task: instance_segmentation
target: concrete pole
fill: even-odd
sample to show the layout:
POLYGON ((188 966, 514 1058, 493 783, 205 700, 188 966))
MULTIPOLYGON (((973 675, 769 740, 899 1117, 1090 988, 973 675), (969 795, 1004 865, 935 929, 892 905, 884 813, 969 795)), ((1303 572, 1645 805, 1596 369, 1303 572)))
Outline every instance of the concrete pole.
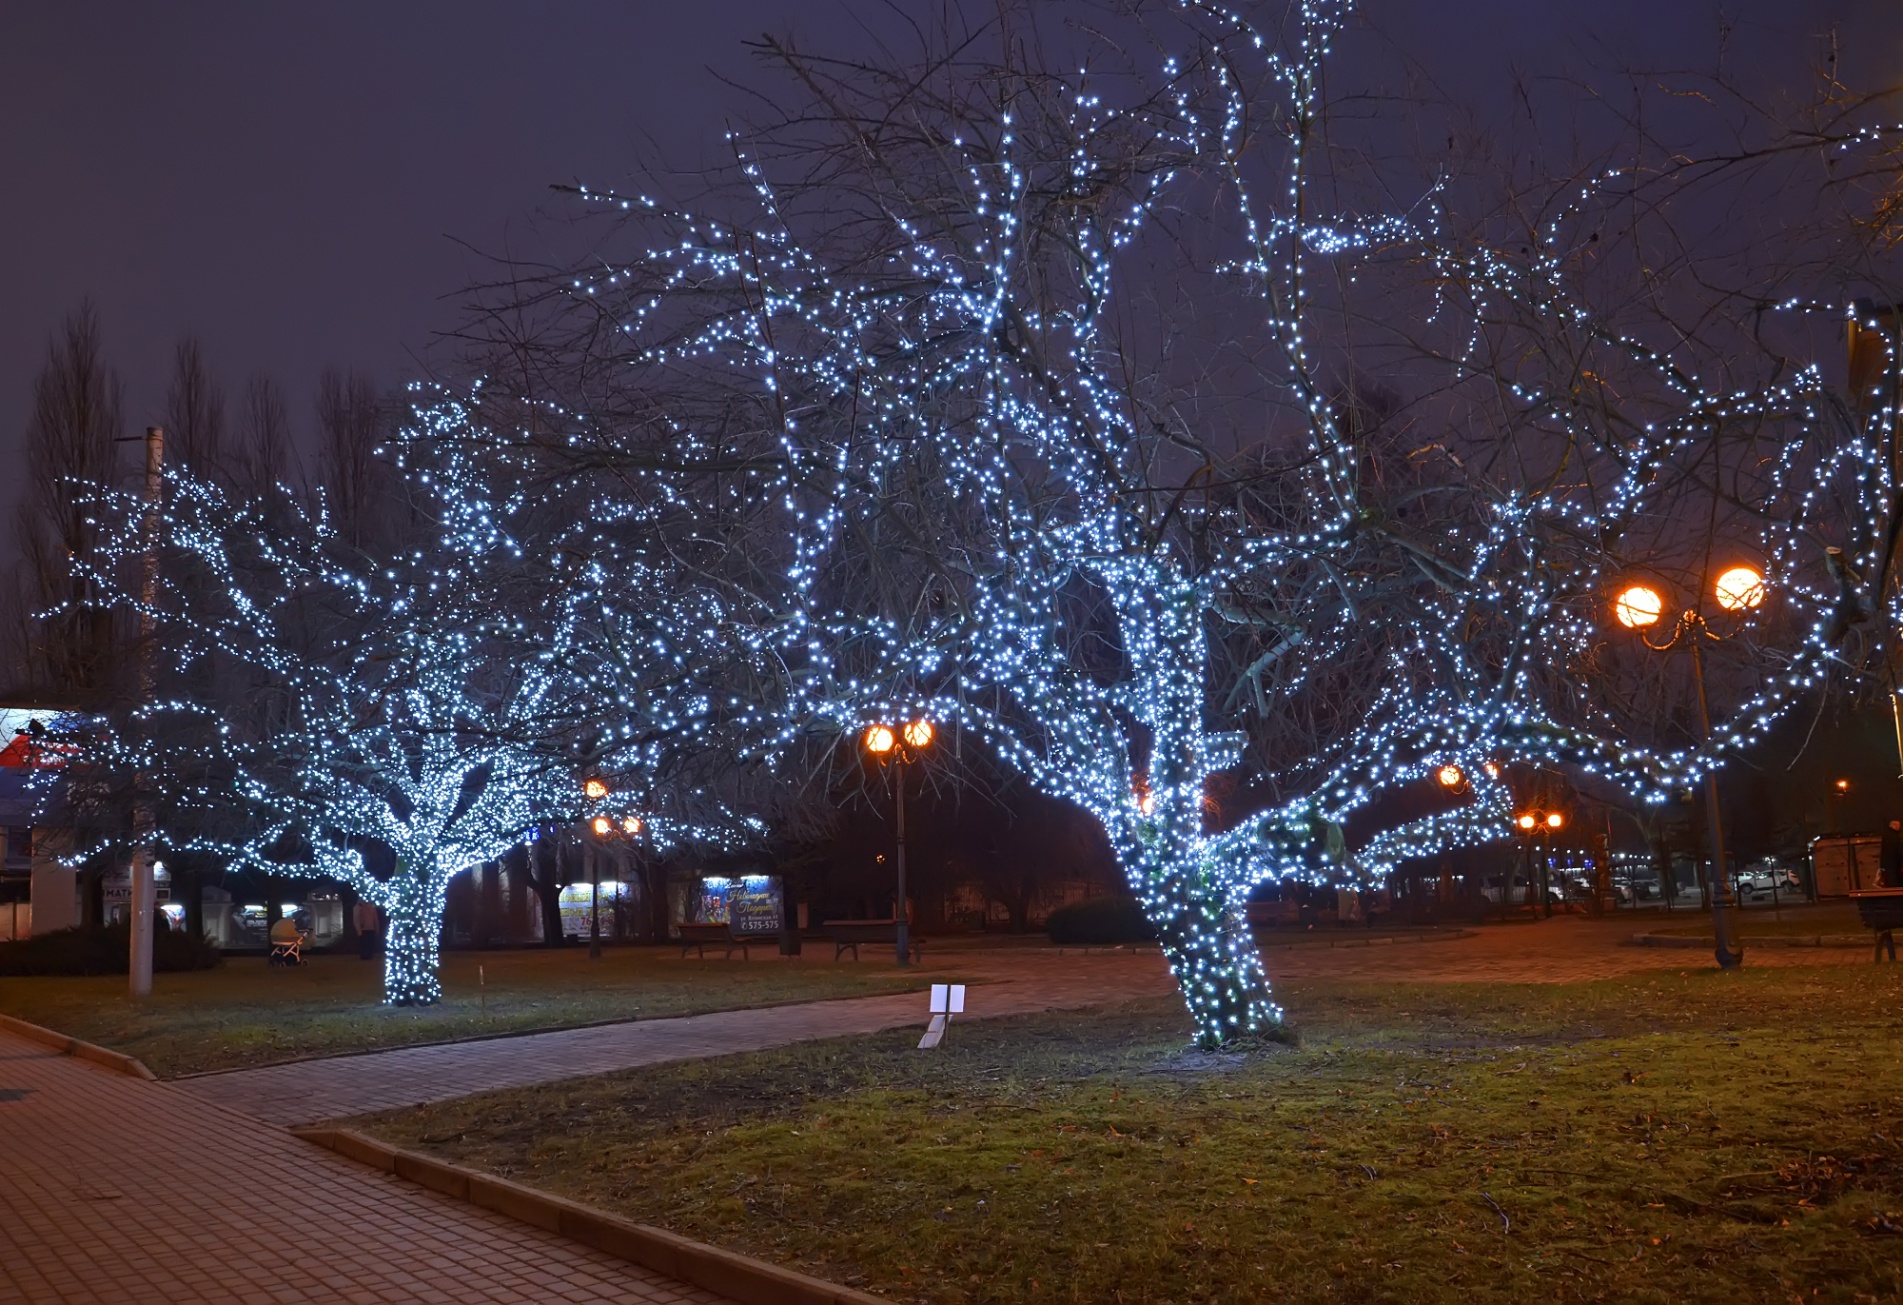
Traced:
MULTIPOLYGON (((133 998, 145 998, 151 994, 156 901, 155 869, 153 860, 156 813, 147 775, 134 776, 133 834, 134 844, 131 864, 129 990, 133 998)), ((159 519, 161 508, 164 435, 162 427, 153 426, 146 429, 143 533, 138 702, 149 703, 155 688, 155 623, 152 612, 157 600, 159 519)))

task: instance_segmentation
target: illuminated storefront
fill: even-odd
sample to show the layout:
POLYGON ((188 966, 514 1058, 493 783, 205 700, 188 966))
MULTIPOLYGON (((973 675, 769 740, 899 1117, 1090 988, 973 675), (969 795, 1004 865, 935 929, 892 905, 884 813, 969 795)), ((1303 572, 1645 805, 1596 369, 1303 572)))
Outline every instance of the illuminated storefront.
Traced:
POLYGON ((599 910, 599 935, 605 939, 618 939, 630 933, 628 914, 634 903, 635 885, 619 880, 602 880, 599 885, 599 904, 597 909, 593 883, 586 882, 572 883, 559 890, 558 901, 564 937, 586 940, 592 935, 591 921, 599 910))

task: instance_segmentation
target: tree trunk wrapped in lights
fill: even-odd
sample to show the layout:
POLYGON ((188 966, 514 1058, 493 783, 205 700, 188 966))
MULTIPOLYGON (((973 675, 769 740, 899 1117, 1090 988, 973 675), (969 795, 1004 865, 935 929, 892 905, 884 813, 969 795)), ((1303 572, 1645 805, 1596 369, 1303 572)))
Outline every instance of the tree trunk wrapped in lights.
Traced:
POLYGON ((449 875, 430 863, 417 864, 399 858, 395 872, 388 881, 373 881, 367 896, 388 913, 390 923, 385 936, 384 1000, 388 1004, 401 1006, 434 1004, 442 995, 438 976, 440 944, 449 875))

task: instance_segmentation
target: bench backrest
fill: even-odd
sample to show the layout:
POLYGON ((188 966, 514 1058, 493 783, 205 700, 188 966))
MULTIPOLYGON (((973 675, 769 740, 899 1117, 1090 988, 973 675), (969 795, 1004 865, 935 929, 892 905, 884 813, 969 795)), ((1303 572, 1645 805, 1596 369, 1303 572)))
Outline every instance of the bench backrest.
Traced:
POLYGON ((896 936, 896 924, 893 920, 881 921, 826 921, 821 925, 825 935, 832 940, 846 942, 861 942, 894 941, 896 936))

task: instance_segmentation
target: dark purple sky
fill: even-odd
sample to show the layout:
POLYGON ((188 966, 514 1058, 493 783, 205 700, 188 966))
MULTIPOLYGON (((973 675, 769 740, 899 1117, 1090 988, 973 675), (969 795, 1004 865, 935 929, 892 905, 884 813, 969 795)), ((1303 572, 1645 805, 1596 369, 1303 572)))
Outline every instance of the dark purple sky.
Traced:
MULTIPOLYGON (((389 382, 410 374, 470 265, 451 237, 496 249, 543 203, 551 181, 619 182, 658 140, 682 164, 713 150, 734 98, 706 70, 745 71, 741 40, 767 29, 855 43, 849 0, 571 0, 559 4, 496 0, 335 0, 303 5, 181 0, 166 4, 16 0, 0 9, 0 455, 16 453, 48 333, 87 294, 99 305, 109 353, 127 381, 128 425, 139 428, 161 412, 172 347, 182 331, 196 332, 218 377, 234 391, 254 368, 273 371, 289 390, 294 426, 308 430, 313 379, 330 362, 358 366, 389 382)), ((1598 44, 1642 65, 1709 62, 1720 5, 1691 0, 1371 0, 1370 19, 1434 70, 1449 90, 1502 104, 1509 68, 1551 71, 1598 44)), ((1807 56, 1820 32, 1842 23, 1863 77, 1903 79, 1903 4, 1896 0, 1729 0, 1756 46, 1807 56)), ((10 514, 12 477, 0 478, 0 514, 10 514)))

